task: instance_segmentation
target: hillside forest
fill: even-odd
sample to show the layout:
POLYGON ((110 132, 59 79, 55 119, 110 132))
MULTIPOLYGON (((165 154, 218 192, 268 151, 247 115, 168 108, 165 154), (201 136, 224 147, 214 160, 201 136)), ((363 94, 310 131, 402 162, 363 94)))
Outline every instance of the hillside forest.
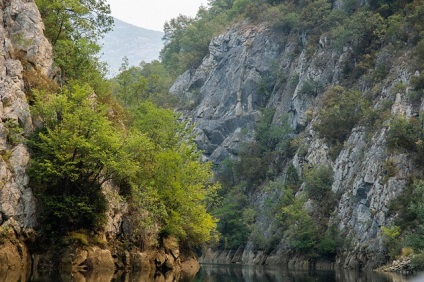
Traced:
MULTIPOLYGON (((214 248, 235 250, 251 241, 257 250, 271 253, 283 238, 287 249, 309 258, 325 258, 333 260, 337 254, 349 248, 349 242, 329 220, 340 196, 331 189, 333 181, 333 169, 327 165, 304 166, 300 172, 288 163, 296 155, 301 156, 306 154, 302 128, 293 128, 286 117, 277 126, 273 121, 277 109, 264 108, 248 142, 242 143, 239 154, 217 163, 205 161, 197 147, 192 124, 186 121, 184 114, 190 106, 169 91, 174 81, 187 70, 198 68, 209 51, 209 42, 229 27, 242 23, 264 25, 280 38, 295 38, 298 50, 306 50, 309 57, 318 50, 322 33, 330 39, 333 52, 341 52, 349 46, 354 64, 345 64, 340 85, 328 86, 312 80, 302 85, 302 94, 323 98, 313 127, 330 148, 330 155, 336 159, 353 128, 361 124, 370 134, 382 126, 390 114, 391 104, 373 107, 373 92, 362 93, 357 82, 363 78, 377 86, 389 73, 390 61, 377 61, 379 51, 384 47, 394 54, 406 52, 419 75, 413 77, 409 93, 411 101, 421 101, 424 94, 424 0, 378 0, 363 4, 355 0, 210 0, 207 7, 202 7, 194 18, 179 16, 164 25, 164 47, 160 54, 160 60, 133 67, 124 59, 119 74, 112 79, 105 79, 107 67, 98 60, 98 39, 114 27, 109 6, 102 0, 35 0, 45 24, 45 33, 54 49, 54 76, 46 77, 30 70, 24 72, 27 95, 37 128, 31 136, 25 137, 18 124, 8 124, 8 140, 12 143, 25 142, 31 149, 30 182, 41 208, 39 241, 43 244, 99 244, 97 237, 104 227, 108 200, 102 189, 108 184, 119 188, 119 200, 128 204, 132 232, 125 242, 139 246, 157 245, 162 237, 173 236, 189 250, 208 244, 214 248), (264 236, 255 224, 257 214, 250 195, 258 190, 275 191, 279 196, 268 205, 267 213, 274 219, 272 235, 264 236), (310 211, 304 206, 312 200, 320 208, 310 211)), ((393 224, 381 227, 388 259, 407 253, 415 253, 416 265, 424 262, 424 182, 422 174, 416 173, 409 178, 407 188, 390 205, 390 213, 396 215, 393 224)), ((419 170, 423 167, 424 151, 422 118, 418 115, 408 119, 399 116, 390 120, 387 142, 389 150, 400 151, 408 155, 419 170)), ((392 162, 386 161, 387 178, 397 171, 392 162)), ((399 83, 396 90, 404 91, 407 86, 399 83)), ((287 83, 295 83, 296 77, 286 78, 287 83)), ((264 87, 264 96, 270 90, 264 87)))

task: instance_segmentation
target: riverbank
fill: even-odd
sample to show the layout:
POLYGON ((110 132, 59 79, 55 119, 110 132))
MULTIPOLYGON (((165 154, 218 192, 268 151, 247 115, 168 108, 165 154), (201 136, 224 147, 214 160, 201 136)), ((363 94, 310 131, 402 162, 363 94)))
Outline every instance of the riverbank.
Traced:
POLYGON ((8 277, 7 281, 18 281, 32 279, 36 280, 57 273, 61 275, 75 277, 79 276, 86 277, 108 276, 112 277, 118 273, 141 273, 148 277, 163 277, 167 282, 169 278, 176 279, 180 277, 193 277, 198 271, 200 267, 195 255, 188 251, 181 251, 177 241, 173 238, 163 239, 158 247, 150 247, 143 250, 135 247, 125 249, 121 241, 109 244, 84 246, 80 244, 62 245, 53 246, 47 250, 38 249, 34 250, 33 242, 23 240, 22 238, 17 238, 11 231, 8 237, 3 236, 0 245, 0 269, 1 277, 8 277))

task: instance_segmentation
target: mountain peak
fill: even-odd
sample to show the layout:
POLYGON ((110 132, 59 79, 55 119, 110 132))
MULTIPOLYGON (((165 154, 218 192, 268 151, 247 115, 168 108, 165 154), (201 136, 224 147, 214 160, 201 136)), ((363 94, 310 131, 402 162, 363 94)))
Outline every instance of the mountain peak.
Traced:
POLYGON ((110 32, 99 42, 102 47, 100 59, 109 65, 109 72, 107 76, 112 77, 118 74, 123 58, 127 56, 130 66, 138 65, 141 61, 150 62, 159 58, 159 53, 163 46, 162 39, 163 33, 159 31, 150 30, 127 23, 114 17, 115 24, 114 29, 110 32))

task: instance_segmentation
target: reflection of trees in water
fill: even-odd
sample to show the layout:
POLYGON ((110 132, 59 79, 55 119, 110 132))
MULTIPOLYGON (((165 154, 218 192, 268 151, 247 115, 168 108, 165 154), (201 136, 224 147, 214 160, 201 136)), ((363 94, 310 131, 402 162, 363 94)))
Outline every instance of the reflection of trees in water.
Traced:
POLYGON ((288 269, 284 267, 272 266, 265 266, 225 265, 221 265, 203 264, 199 272, 193 280, 185 280, 184 282, 257 282, 307 282, 311 281, 318 282, 333 282, 337 281, 350 282, 404 282, 408 279, 404 276, 398 275, 384 274, 373 272, 363 272, 347 270, 326 271, 322 270, 315 271, 311 270, 298 270, 288 269))
POLYGON ((25 281, 27 280, 26 273, 23 273, 21 269, 16 270, 2 269, 0 266, 0 281, 25 281))
POLYGON ((193 274, 176 273, 171 271, 165 273, 143 272, 137 272, 129 273, 121 272, 115 273, 108 271, 92 271, 84 273, 57 273, 53 276, 48 275, 35 277, 33 272, 32 277, 28 280, 28 274, 22 271, 6 270, 0 270, 0 281, 53 281, 57 282, 61 281, 65 282, 69 281, 76 282, 119 281, 144 282, 172 282, 176 281, 185 282, 313 282, 407 282, 423 281, 424 276, 406 277, 398 274, 388 273, 366 272, 342 270, 326 271, 290 270, 284 267, 270 266, 223 265, 203 264, 197 275, 193 274))

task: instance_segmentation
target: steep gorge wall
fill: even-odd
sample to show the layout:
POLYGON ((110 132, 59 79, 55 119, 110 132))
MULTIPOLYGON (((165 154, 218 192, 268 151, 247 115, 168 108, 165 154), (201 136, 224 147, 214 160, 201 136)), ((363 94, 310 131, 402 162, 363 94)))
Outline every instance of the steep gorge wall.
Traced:
MULTIPOLYGON (((204 153, 205 158, 217 163, 228 157, 234 157, 239 153, 242 142, 252 139, 256 121, 261 117, 261 108, 275 108, 274 124, 281 124, 281 117, 288 115, 291 126, 302 137, 305 147, 284 165, 293 164, 301 176, 303 166, 328 165, 332 168, 334 180, 332 190, 339 199, 330 219, 330 223, 336 224, 342 235, 350 244, 346 251, 337 255, 337 265, 349 267, 374 267, 385 261, 381 227, 390 224, 393 219, 388 216, 388 203, 401 193, 414 169, 413 163, 405 154, 390 152, 387 147, 386 138, 390 116, 379 128, 370 133, 363 125, 353 128, 341 151, 334 161, 330 156, 330 146, 318 134, 312 125, 316 122, 323 91, 342 82, 344 66, 353 63, 350 48, 338 51, 331 47, 331 40, 322 34, 316 49, 305 48, 307 41, 302 35, 281 35, 265 27, 242 24, 231 28, 225 33, 213 39, 209 47, 210 53, 199 67, 185 72, 174 84, 170 91, 187 102, 185 116, 195 124, 198 135, 197 142, 204 153), (315 82, 323 88, 312 95, 304 91, 304 83, 315 82), (396 175, 387 176, 383 164, 390 159, 396 167, 396 175)), ((393 55, 383 48, 378 55, 377 61, 383 63, 391 59, 393 63, 385 79, 377 83, 364 76, 354 84, 364 95, 373 92, 372 108, 378 108, 387 101, 391 102, 391 117, 400 114, 408 117, 422 110, 422 105, 413 105, 409 100, 406 93, 392 93, 394 85, 400 82, 407 85, 412 75, 408 70, 408 57, 404 54, 393 55)), ((205 262, 237 262, 261 264, 278 264, 289 260, 283 238, 274 251, 269 253, 256 249, 252 242, 236 252, 207 252, 201 260, 205 262)), ((265 237, 272 236, 272 220, 265 213, 267 200, 276 201, 280 195, 274 191, 257 190, 248 197, 258 213, 255 224, 265 237)), ((307 202, 309 210, 314 210, 313 202, 307 202)), ((292 258, 290 263, 296 263, 297 258, 292 258)))
MULTIPOLYGON (((52 59, 52 48, 48 41, 43 34, 44 26, 37 8, 33 1, 12 0, 0 0, 0 7, 0 224, 2 241, 6 238, 12 240, 17 237, 27 237, 34 233, 34 228, 37 224, 36 219, 36 202, 32 191, 28 184, 29 180, 26 174, 26 169, 29 162, 29 153, 27 148, 22 142, 21 136, 27 136, 32 132, 33 127, 28 103, 24 90, 24 82, 23 75, 25 67, 47 77, 51 73, 52 59), (14 131, 14 126, 18 126, 18 132, 14 131)), ((28 263, 28 256, 25 245, 21 243, 12 244, 4 241, 0 246, 0 254, 1 268, 17 268, 28 263)))
MULTIPOLYGON (((23 75, 24 67, 32 69, 41 74, 46 76, 50 74, 52 63, 52 48, 48 41, 43 34, 44 26, 37 8, 33 1, 10 0, 1 0, 0 5, 0 227, 7 238, 32 234, 36 223, 36 204, 31 188, 27 186, 29 180, 25 172, 29 161, 29 153, 27 147, 18 139, 12 141, 13 126, 18 124, 22 131, 23 135, 27 136, 32 132, 33 128, 29 107, 24 91, 24 84, 23 75), (25 66, 21 63, 25 61, 25 66)), ((5 256, 1 259, 3 267, 16 267, 20 265, 9 252, 16 253, 12 246, 7 244, 0 246, 0 256, 5 256)), ((14 137, 20 137, 20 132, 14 137)), ((26 252, 20 252, 24 257, 26 252)), ((20 248, 26 249, 22 244, 20 248)))

